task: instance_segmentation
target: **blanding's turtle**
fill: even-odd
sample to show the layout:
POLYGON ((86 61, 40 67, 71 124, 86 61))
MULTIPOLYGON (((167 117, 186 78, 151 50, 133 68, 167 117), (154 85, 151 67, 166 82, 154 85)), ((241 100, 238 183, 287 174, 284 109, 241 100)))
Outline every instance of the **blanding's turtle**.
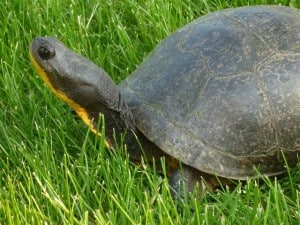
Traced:
POLYGON ((280 6, 255 6, 222 10, 199 18, 175 32, 161 42, 135 71, 117 87, 105 71, 84 57, 68 49, 59 41, 52 37, 39 37, 34 39, 30 47, 31 60, 40 75, 56 95, 68 103, 94 132, 100 135, 96 128, 100 114, 104 114, 106 145, 111 147, 114 133, 117 135, 126 132, 125 142, 132 160, 139 161, 144 153, 149 159, 165 157, 172 187, 178 190, 178 184, 185 183, 190 190, 204 176, 208 181, 214 177, 244 180, 254 175, 258 169, 262 175, 273 176, 286 172, 286 161, 291 167, 297 163, 300 150, 300 13, 298 9, 280 6), (142 145, 144 152, 142 155, 136 136, 142 145))

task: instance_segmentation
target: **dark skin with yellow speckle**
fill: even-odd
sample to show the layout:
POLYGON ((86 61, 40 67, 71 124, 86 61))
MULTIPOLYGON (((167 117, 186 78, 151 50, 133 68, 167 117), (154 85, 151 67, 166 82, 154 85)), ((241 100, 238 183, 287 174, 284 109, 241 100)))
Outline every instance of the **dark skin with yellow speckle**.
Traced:
POLYGON ((167 172, 176 197, 180 195, 183 183, 190 192, 198 182, 202 190, 202 177, 211 189, 219 185, 218 180, 227 184, 227 179, 246 180, 254 175, 258 169, 264 175, 273 176, 285 173, 286 169, 285 159, 291 167, 298 163, 300 124, 299 75, 300 67, 300 15, 299 10, 287 7, 271 6, 255 6, 224 10, 199 18, 171 35, 159 44, 137 70, 119 85, 115 85, 107 73, 89 60, 65 47, 60 41, 52 37, 34 38, 30 48, 30 55, 32 62, 40 75, 53 92, 72 107, 93 132, 101 136, 96 129, 100 113, 105 117, 106 147, 112 147, 114 133, 118 137, 124 133, 128 152, 133 161, 139 162, 143 156, 152 161, 160 162, 160 158, 165 157, 167 172), (142 152, 137 140, 142 144, 142 152))

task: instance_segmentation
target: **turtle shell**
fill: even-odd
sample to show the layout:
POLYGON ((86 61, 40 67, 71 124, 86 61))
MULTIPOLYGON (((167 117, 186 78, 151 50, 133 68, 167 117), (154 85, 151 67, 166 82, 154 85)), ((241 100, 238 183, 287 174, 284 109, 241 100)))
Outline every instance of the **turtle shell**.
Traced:
POLYGON ((297 158, 300 151, 300 10, 281 6, 254 6, 223 10, 203 16, 180 29, 161 42, 136 70, 119 85, 120 91, 132 111, 140 131, 163 151, 184 163, 206 173, 237 179, 245 179, 255 174, 256 169, 267 175, 276 175, 285 172, 285 160, 291 167, 298 162, 297 158))

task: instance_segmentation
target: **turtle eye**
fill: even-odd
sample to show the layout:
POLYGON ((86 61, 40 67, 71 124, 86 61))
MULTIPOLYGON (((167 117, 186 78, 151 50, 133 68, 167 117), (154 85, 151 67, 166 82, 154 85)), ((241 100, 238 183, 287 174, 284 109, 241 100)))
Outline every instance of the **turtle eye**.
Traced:
POLYGON ((55 51, 50 45, 46 44, 41 44, 38 49, 38 53, 40 57, 44 60, 48 60, 54 57, 55 55, 55 51))

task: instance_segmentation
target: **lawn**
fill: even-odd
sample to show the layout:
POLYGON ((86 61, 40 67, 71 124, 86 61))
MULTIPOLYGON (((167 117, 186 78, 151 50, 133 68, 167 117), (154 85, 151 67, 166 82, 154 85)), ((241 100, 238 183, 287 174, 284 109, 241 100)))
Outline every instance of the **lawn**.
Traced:
POLYGON ((290 169, 286 176, 275 179, 252 180, 246 183, 238 183, 232 191, 225 187, 215 192, 208 192, 201 200, 192 198, 174 201, 171 196, 167 178, 161 176, 144 161, 139 167, 130 162, 123 146, 119 145, 116 151, 109 150, 104 147, 103 141, 91 134, 87 127, 71 113, 70 108, 54 96, 35 72, 29 60, 28 51, 31 40, 37 36, 56 36, 68 46, 86 56, 105 69, 112 77, 118 83, 132 72, 155 46, 158 42, 183 25, 202 15, 225 8, 259 4, 281 4, 300 8, 300 0, 227 0, 180 0, 176 1, 158 0, 147 0, 143 1, 125 0, 120 1, 112 0, 61 1, 57 0, 1 0, 0 5, 0 49, 1 53, 0 64, 0 224, 185 224, 300 224, 300 197, 299 193, 300 175, 300 166, 290 169))

